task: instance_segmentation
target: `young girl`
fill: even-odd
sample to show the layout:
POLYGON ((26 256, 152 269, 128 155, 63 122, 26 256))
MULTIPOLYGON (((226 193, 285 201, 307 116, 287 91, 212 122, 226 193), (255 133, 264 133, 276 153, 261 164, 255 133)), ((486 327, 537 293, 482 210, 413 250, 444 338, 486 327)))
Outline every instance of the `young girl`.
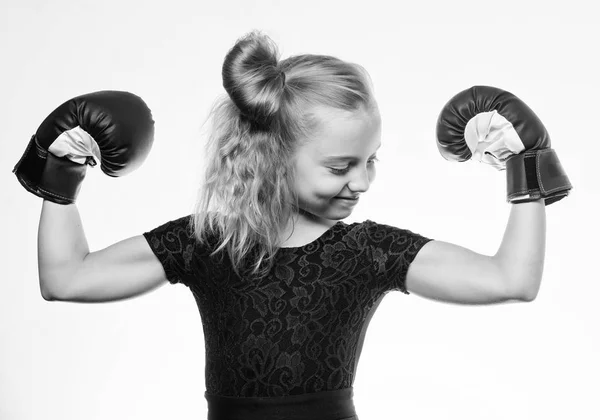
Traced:
POLYGON ((208 165, 194 213, 98 251, 90 253, 76 206, 44 200, 39 231, 40 280, 45 299, 79 302, 111 301, 140 295, 167 283, 182 283, 192 291, 201 314, 206 344, 206 393, 210 420, 292 420, 358 420, 353 403, 353 382, 367 327, 382 298, 393 289, 445 302, 476 304, 534 300, 542 277, 545 241, 545 210, 543 196, 513 205, 502 242, 495 256, 485 256, 453 244, 430 239, 413 232, 369 220, 349 224, 344 222, 375 178, 375 164, 381 141, 381 122, 368 74, 362 67, 325 55, 300 55, 279 61, 276 48, 268 37, 253 32, 238 41, 225 58, 222 80, 227 94, 214 108, 207 152, 208 165))

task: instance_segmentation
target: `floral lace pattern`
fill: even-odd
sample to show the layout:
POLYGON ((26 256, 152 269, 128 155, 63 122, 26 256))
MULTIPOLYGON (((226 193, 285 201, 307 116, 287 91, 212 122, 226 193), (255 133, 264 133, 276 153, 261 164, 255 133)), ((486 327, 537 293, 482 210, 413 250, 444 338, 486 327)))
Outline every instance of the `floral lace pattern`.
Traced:
POLYGON ((182 283, 191 290, 200 312, 205 338, 206 363, 205 374, 207 394, 240 397, 269 397, 294 395, 347 388, 352 385, 368 324, 382 298, 390 291, 397 290, 407 294, 405 279, 409 265, 423 245, 432 240, 412 232, 367 220, 361 223, 346 224, 340 221, 313 242, 302 247, 279 249, 272 273, 259 281, 239 278, 228 263, 228 258, 210 258, 211 249, 197 245, 188 226, 189 215, 166 223, 144 234, 152 250, 161 262, 170 283, 182 283))

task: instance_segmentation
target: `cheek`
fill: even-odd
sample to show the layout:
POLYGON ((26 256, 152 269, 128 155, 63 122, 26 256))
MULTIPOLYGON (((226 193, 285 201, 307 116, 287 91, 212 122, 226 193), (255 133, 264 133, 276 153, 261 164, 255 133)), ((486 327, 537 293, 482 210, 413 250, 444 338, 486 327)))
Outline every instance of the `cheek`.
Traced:
POLYGON ((310 173, 304 174, 304 176, 297 178, 296 186, 299 194, 304 200, 315 201, 313 200, 323 201, 327 201, 340 193, 344 186, 343 177, 336 177, 333 175, 322 172, 324 171, 315 170, 310 173))
POLYGON ((340 194, 347 182, 343 176, 337 176, 329 174, 330 175, 324 174, 326 175, 322 175, 314 185, 313 193, 323 199, 329 199, 340 194))
POLYGON ((370 170, 369 173, 369 183, 371 183, 375 180, 376 176, 376 169, 374 165, 370 170))

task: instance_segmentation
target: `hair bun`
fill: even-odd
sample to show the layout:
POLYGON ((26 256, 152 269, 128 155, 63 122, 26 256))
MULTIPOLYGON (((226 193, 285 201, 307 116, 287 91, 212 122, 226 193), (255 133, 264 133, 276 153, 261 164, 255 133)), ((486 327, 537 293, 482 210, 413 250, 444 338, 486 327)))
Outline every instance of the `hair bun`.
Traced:
POLYGON ((243 115, 252 121, 262 126, 269 126, 279 109, 281 98, 285 84, 285 75, 278 65, 279 53, 276 45, 269 37, 258 32, 254 31, 239 39, 225 58, 222 70, 223 85, 227 93, 243 115))

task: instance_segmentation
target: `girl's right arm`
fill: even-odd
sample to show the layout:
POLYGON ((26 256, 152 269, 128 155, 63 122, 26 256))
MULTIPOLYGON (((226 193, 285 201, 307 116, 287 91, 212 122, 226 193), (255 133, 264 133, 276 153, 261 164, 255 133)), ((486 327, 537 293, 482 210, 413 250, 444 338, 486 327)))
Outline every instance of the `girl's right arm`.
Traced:
POLYGON ((161 264, 142 235, 131 237, 98 251, 90 252, 76 204, 61 205, 44 199, 40 220, 38 234, 38 264, 41 293, 45 300, 52 300, 78 302, 105 302, 131 298, 153 290, 167 282, 166 275, 161 264))

